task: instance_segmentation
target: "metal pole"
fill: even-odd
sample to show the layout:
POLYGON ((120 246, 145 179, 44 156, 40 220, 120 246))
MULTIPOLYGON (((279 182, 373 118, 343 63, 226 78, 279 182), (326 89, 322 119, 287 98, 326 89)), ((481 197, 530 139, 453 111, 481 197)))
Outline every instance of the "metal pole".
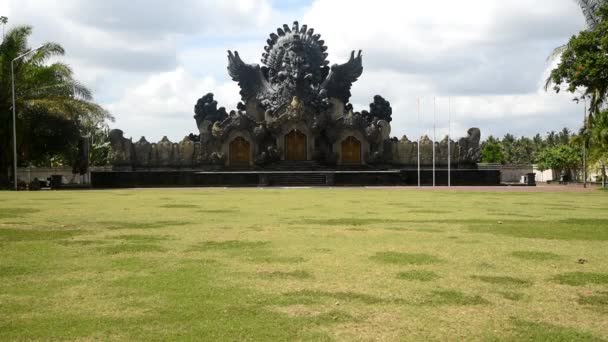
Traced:
POLYGON ((448 114, 448 187, 451 187, 451 97, 449 97, 448 114))
POLYGON ((16 108, 15 91, 14 68, 14 62, 42 48, 43 46, 37 48, 29 51, 17 57, 11 61, 12 95, 12 104, 13 134, 13 139, 14 169, 13 167, 14 175, 14 186, 16 191, 18 190, 17 163, 17 150, 16 127, 16 108))
POLYGON ((436 105, 436 96, 432 99, 434 100, 433 115, 433 143, 432 148, 433 146, 432 152, 433 163, 432 161, 433 168, 433 187, 437 186, 436 185, 436 160, 435 162, 436 156, 436 105))
POLYGON ((584 184, 584 188, 587 188, 587 172, 586 159, 587 159, 586 152, 587 154, 586 147, 587 123, 587 106, 586 97, 584 100, 584 120, 583 141, 583 170, 584 184))
POLYGON ((14 70, 14 59, 11 63, 12 90, 12 110, 13 132, 13 153, 14 159, 13 157, 14 166, 13 171, 14 175, 14 187, 16 191, 18 190, 17 169, 17 150, 16 127, 16 108, 15 93, 14 70))
MULTIPOLYGON (((421 174, 420 161, 421 163, 420 154, 420 134, 418 134, 417 149, 417 163, 418 169, 417 173, 418 177, 418 187, 421 187, 421 174)), ((421 102, 419 97, 418 99, 418 107, 417 105, 418 113, 418 124, 420 130, 420 122, 421 102)))

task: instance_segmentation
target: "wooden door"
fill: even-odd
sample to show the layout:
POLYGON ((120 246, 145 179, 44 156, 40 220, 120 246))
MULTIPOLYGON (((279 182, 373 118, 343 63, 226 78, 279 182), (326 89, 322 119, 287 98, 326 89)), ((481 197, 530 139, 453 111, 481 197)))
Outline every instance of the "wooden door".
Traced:
POLYGON ((361 165, 361 142, 353 136, 349 136, 342 142, 341 147, 341 155, 343 164, 352 164, 361 165))
POLYGON ((251 147, 248 141, 241 137, 236 137, 230 144, 230 165, 250 165, 250 155, 251 155, 250 151, 251 147))
POLYGON ((307 160, 307 138, 305 134, 297 130, 293 130, 285 136, 285 160, 294 161, 303 161, 307 160))

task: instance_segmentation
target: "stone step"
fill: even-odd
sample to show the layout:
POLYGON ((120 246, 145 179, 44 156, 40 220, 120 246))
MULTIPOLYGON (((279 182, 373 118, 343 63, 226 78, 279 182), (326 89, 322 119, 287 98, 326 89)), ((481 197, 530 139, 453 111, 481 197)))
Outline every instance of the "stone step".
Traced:
POLYGON ((269 180, 270 185, 302 186, 321 186, 326 185, 326 176, 321 174, 280 174, 275 175, 270 175, 269 180))

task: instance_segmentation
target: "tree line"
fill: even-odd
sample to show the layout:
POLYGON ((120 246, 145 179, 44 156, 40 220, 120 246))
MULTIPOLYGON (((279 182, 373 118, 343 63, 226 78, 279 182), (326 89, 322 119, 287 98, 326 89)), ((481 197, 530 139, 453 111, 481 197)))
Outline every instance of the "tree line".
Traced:
MULTIPOLYGON (((565 90, 573 94, 575 101, 584 101, 589 104, 589 109, 578 135, 573 141, 587 151, 589 162, 598 164, 602 171, 602 178, 606 180, 606 164, 608 164, 608 109, 607 105, 608 93, 608 33, 608 0, 577 0, 586 19, 588 28, 575 35, 564 45, 556 49, 553 56, 560 59, 557 67, 552 70, 546 82, 546 90, 552 88, 556 93, 565 90)), ((546 153, 550 157, 544 158, 550 161, 558 158, 547 151, 546 153)), ((561 151, 566 151, 564 146, 561 151)), ((546 157, 542 153, 540 157, 546 157)))
POLYGON ((33 29, 28 26, 17 26, 7 31, 0 45, 0 185, 6 186, 10 181, 10 176, 13 163, 13 128, 12 112, 13 108, 11 63, 14 59, 14 72, 18 166, 52 166, 71 165, 77 153, 78 141, 84 136, 98 137, 98 141, 102 142, 104 133, 107 129, 107 122, 114 120, 109 112, 94 102, 91 90, 77 80, 72 70, 67 64, 60 62, 51 62, 64 55, 65 51, 58 43, 47 42, 38 50, 16 60, 17 57, 32 51, 28 41, 33 29))
MULTIPOLYGON (((556 49, 554 55, 560 57, 560 62, 547 79, 546 88, 558 92, 565 90, 573 93, 575 101, 588 101, 589 112, 579 132, 575 134, 567 129, 530 138, 507 135, 502 138, 489 137, 482 145, 482 162, 516 164, 536 164, 542 169, 552 169, 560 172, 581 170, 583 162, 599 166, 605 175, 605 168, 608 161, 608 72, 608 0, 578 0, 589 27, 571 38, 568 43, 556 49)), ((93 165, 106 163, 109 148, 105 140, 108 130, 108 123, 114 120, 108 111, 94 101, 91 90, 77 80, 69 66, 61 62, 52 62, 66 53, 61 45, 50 42, 44 44, 39 50, 15 61, 14 66, 16 101, 17 150, 19 166, 70 166, 75 160, 79 140, 84 136, 89 136, 93 142, 91 160, 93 165)), ((7 31, 0 45, 0 187, 8 184, 13 163, 12 122, 11 61, 31 50, 28 41, 33 29, 28 26, 17 26, 7 31)), ((0 17, 3 30, 9 20, 5 17, 0 17)))
POLYGON ((581 171, 583 167, 583 159, 586 153, 581 142, 580 135, 572 133, 567 127, 559 132, 552 131, 544 136, 538 134, 531 138, 525 137, 516 138, 513 134, 507 134, 501 139, 490 136, 482 143, 481 147, 482 163, 514 164, 527 165, 534 164, 539 170, 554 170, 557 175, 564 174, 568 177, 581 171))

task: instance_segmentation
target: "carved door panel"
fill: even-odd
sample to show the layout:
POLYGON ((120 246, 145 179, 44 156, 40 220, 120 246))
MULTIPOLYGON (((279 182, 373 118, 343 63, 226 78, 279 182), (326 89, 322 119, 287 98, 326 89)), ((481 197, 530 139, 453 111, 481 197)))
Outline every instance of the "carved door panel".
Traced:
POLYGON ((250 151, 251 147, 248 141, 241 137, 236 137, 230 144, 230 165, 250 165, 250 151))
POLYGON ((341 147, 341 152, 342 160, 343 164, 352 164, 361 165, 361 142, 354 137, 353 136, 349 136, 342 142, 341 147))
POLYGON ((307 160, 307 138, 305 134, 297 130, 293 130, 285 136, 285 159, 291 161, 303 161, 307 160))

